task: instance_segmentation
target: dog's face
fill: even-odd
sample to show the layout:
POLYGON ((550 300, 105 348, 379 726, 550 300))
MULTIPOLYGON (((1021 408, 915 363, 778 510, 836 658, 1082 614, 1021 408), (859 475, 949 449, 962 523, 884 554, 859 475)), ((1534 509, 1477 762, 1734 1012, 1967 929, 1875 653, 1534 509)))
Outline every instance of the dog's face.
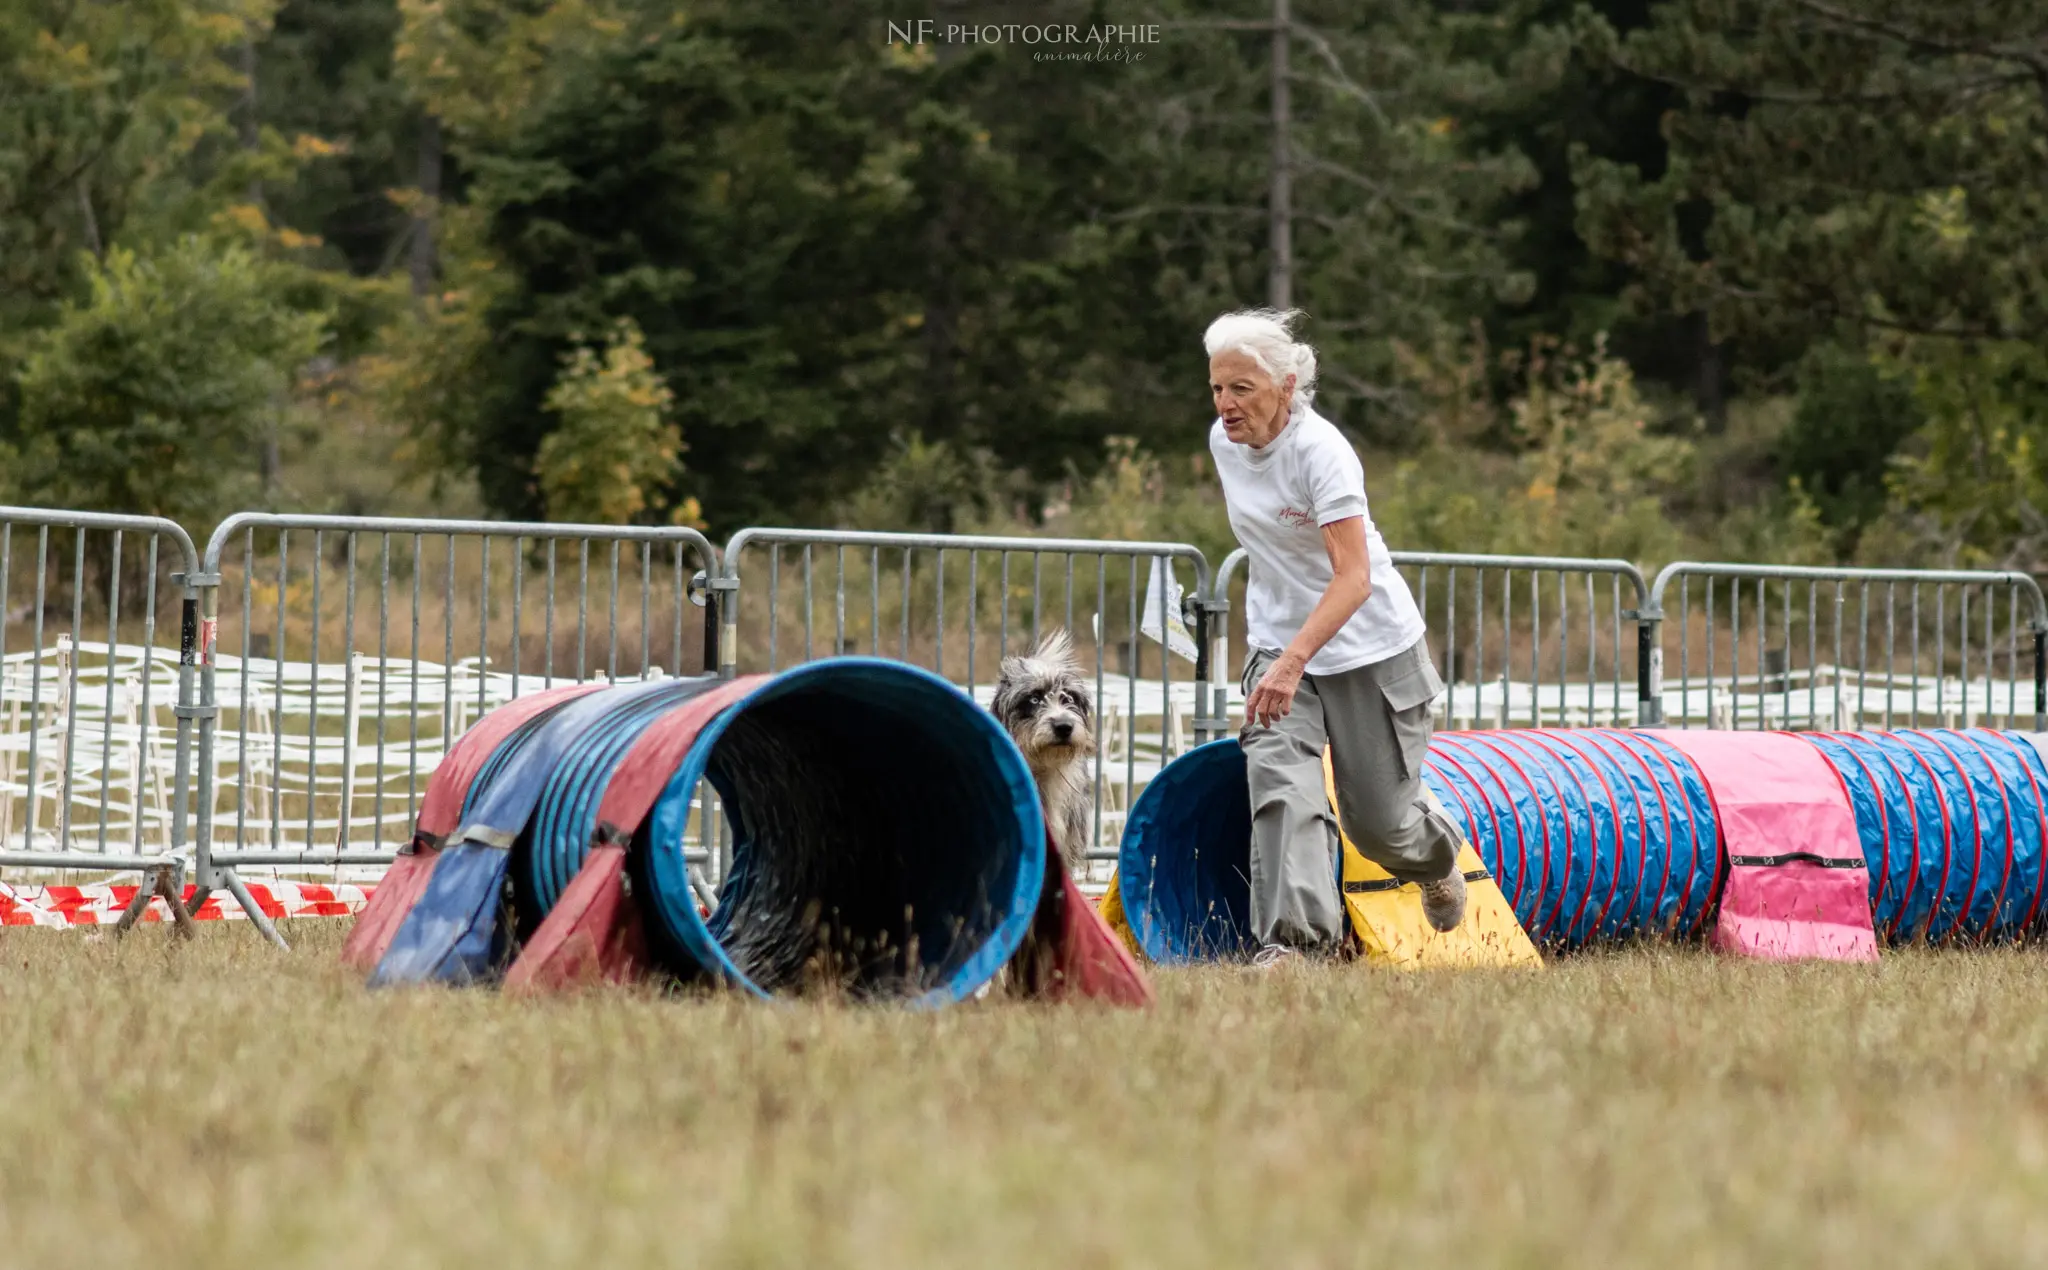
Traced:
POLYGON ((1078 757, 1093 752, 1092 699, 1063 631, 1046 639, 1034 654, 1004 659, 991 709, 1033 765, 1078 757))

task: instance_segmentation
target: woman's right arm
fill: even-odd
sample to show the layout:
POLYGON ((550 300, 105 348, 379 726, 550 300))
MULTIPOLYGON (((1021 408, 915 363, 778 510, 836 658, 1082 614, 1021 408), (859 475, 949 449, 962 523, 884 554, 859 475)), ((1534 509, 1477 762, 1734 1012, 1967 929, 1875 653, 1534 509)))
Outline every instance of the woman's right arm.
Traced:
POLYGON ((1362 517, 1350 517, 1322 526, 1323 540, 1332 565, 1332 579, 1294 639, 1267 670, 1247 700, 1246 718, 1263 726, 1290 713, 1292 701, 1309 661, 1341 630, 1371 594, 1370 561, 1362 517))

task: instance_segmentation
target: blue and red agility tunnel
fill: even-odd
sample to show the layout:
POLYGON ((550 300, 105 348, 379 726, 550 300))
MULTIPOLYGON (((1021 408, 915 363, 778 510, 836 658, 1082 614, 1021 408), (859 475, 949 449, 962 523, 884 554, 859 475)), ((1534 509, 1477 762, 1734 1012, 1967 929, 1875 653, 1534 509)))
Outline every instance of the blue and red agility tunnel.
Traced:
POLYGON ((553 695, 546 703, 519 702, 480 720, 431 781, 412 855, 409 909, 386 914, 352 953, 358 965, 374 958, 373 984, 499 981, 522 991, 657 973, 683 982, 720 985, 765 998, 824 986, 852 997, 940 1007, 977 993, 1043 930, 1060 991, 1138 1004, 1150 999, 1141 974, 1086 904, 1063 904, 1065 875, 1052 858, 1036 790, 1022 756, 994 719, 946 680, 902 663, 845 657, 806 665, 774 677, 672 680, 553 695), (684 847, 694 796, 705 781, 718 792, 731 836, 731 866, 714 909, 708 906, 684 847))
MULTIPOLYGON (((1429 747, 1425 783, 1473 844, 1534 941, 1556 951, 1645 937, 1709 936, 1728 947, 1732 905, 1778 901, 1781 913, 1807 904, 1807 919, 1854 887, 1855 922, 1884 942, 2009 942, 2033 936, 2044 919, 2044 835, 2048 835, 2048 767, 2027 735, 1978 729, 1844 734, 1533 730, 1438 734, 1429 747)), ((1243 757, 1233 739, 1198 747, 1163 770, 1131 810, 1120 852, 1120 894, 1133 935, 1150 958, 1170 962, 1242 955, 1247 949, 1249 817, 1243 757)), ((1812 955, 1860 956, 1853 931, 1824 932, 1812 955)), ((1821 925, 1841 925, 1839 911, 1821 925)))
POLYGON ((2044 835, 2048 835, 2048 767, 2028 734, 1974 729, 1862 733, 1802 734, 1832 765, 1852 806, 1865 857, 1870 862, 1872 915, 1879 934, 1891 942, 2010 942, 2037 935, 2044 912, 2044 835))

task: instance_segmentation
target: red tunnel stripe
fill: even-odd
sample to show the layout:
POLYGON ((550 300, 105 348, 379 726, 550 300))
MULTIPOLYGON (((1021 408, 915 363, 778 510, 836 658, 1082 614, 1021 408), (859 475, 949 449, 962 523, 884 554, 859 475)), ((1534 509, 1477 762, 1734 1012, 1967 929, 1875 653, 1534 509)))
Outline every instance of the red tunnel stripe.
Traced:
MULTIPOLYGON (((1589 931, 1596 933, 1602 928, 1618 891, 1622 864, 1625 856, 1621 838, 1621 821, 1618 797, 1598 765, 1581 754, 1575 745, 1565 739, 1566 733, 1543 729, 1535 734, 1543 741, 1565 746, 1592 770, 1604 790, 1609 801, 1614 859, 1609 891, 1589 931)), ((1589 815, 1590 828, 1594 836, 1594 848, 1597 858, 1597 816, 1589 815)), ((1591 895, 1590 879, 1588 891, 1580 903, 1581 916, 1591 895)), ((1641 852, 1639 847, 1637 891, 1641 888, 1641 852)), ((1574 771, 1574 780, 1583 783, 1574 771)), ((1575 915, 1574 928, 1579 919, 1575 915)))
MULTIPOLYGON (((1519 818, 1515 813, 1512 793, 1492 768, 1484 763, 1475 761, 1475 766, 1499 789, 1507 807, 1509 822, 1514 825, 1516 858, 1516 889, 1510 903, 1519 909, 1521 896, 1527 888, 1528 875, 1524 836, 1519 818)), ((1447 753, 1443 757, 1463 772, 1481 794, 1485 793, 1484 783, 1472 776, 1461 760, 1447 753)), ((1462 750, 1471 743, 1464 735, 1446 735, 1437 738, 1462 750)), ((1490 797, 1486 801, 1489 817, 1495 816, 1490 797)), ((1499 821, 1495 817, 1496 833, 1499 821)))
MULTIPOLYGON (((2013 818, 2011 802, 2006 793, 2003 779, 1991 757, 1975 739, 1966 733, 1958 732, 1957 736, 1970 744, 1986 762, 1992 784, 1997 788, 2000 797, 2006 840, 2005 868, 1992 910, 1992 930, 2002 922, 2005 905, 2005 898, 2012 876, 2014 856, 2013 818)), ((1981 819, 1978 824, 1979 849, 1981 854, 1982 828, 1981 819)))
MULTIPOLYGON (((1548 819, 1538 809, 1538 821, 1543 837, 1543 850, 1538 857, 1540 866, 1538 889, 1533 907, 1532 936, 1540 939, 1547 938, 1551 926, 1541 915, 1543 892, 1547 887, 1551 847, 1548 819)), ((1512 769, 1531 792, 1536 793, 1536 784, 1515 758, 1507 753, 1487 735, 1474 735, 1473 742, 1490 750, 1512 769)), ((1568 885, 1569 874, 1567 865, 1566 883, 1560 887, 1560 908, 1563 893, 1568 885)))

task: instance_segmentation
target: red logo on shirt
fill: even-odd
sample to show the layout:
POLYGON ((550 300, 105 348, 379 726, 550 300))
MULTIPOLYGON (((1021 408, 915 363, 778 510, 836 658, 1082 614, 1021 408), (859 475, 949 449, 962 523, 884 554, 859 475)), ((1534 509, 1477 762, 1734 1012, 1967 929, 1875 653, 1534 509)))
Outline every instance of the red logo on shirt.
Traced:
POLYGON ((1306 528, 1315 527, 1314 518, 1309 514, 1290 507, 1285 507, 1277 514, 1277 518, 1281 523, 1297 527, 1306 528))

